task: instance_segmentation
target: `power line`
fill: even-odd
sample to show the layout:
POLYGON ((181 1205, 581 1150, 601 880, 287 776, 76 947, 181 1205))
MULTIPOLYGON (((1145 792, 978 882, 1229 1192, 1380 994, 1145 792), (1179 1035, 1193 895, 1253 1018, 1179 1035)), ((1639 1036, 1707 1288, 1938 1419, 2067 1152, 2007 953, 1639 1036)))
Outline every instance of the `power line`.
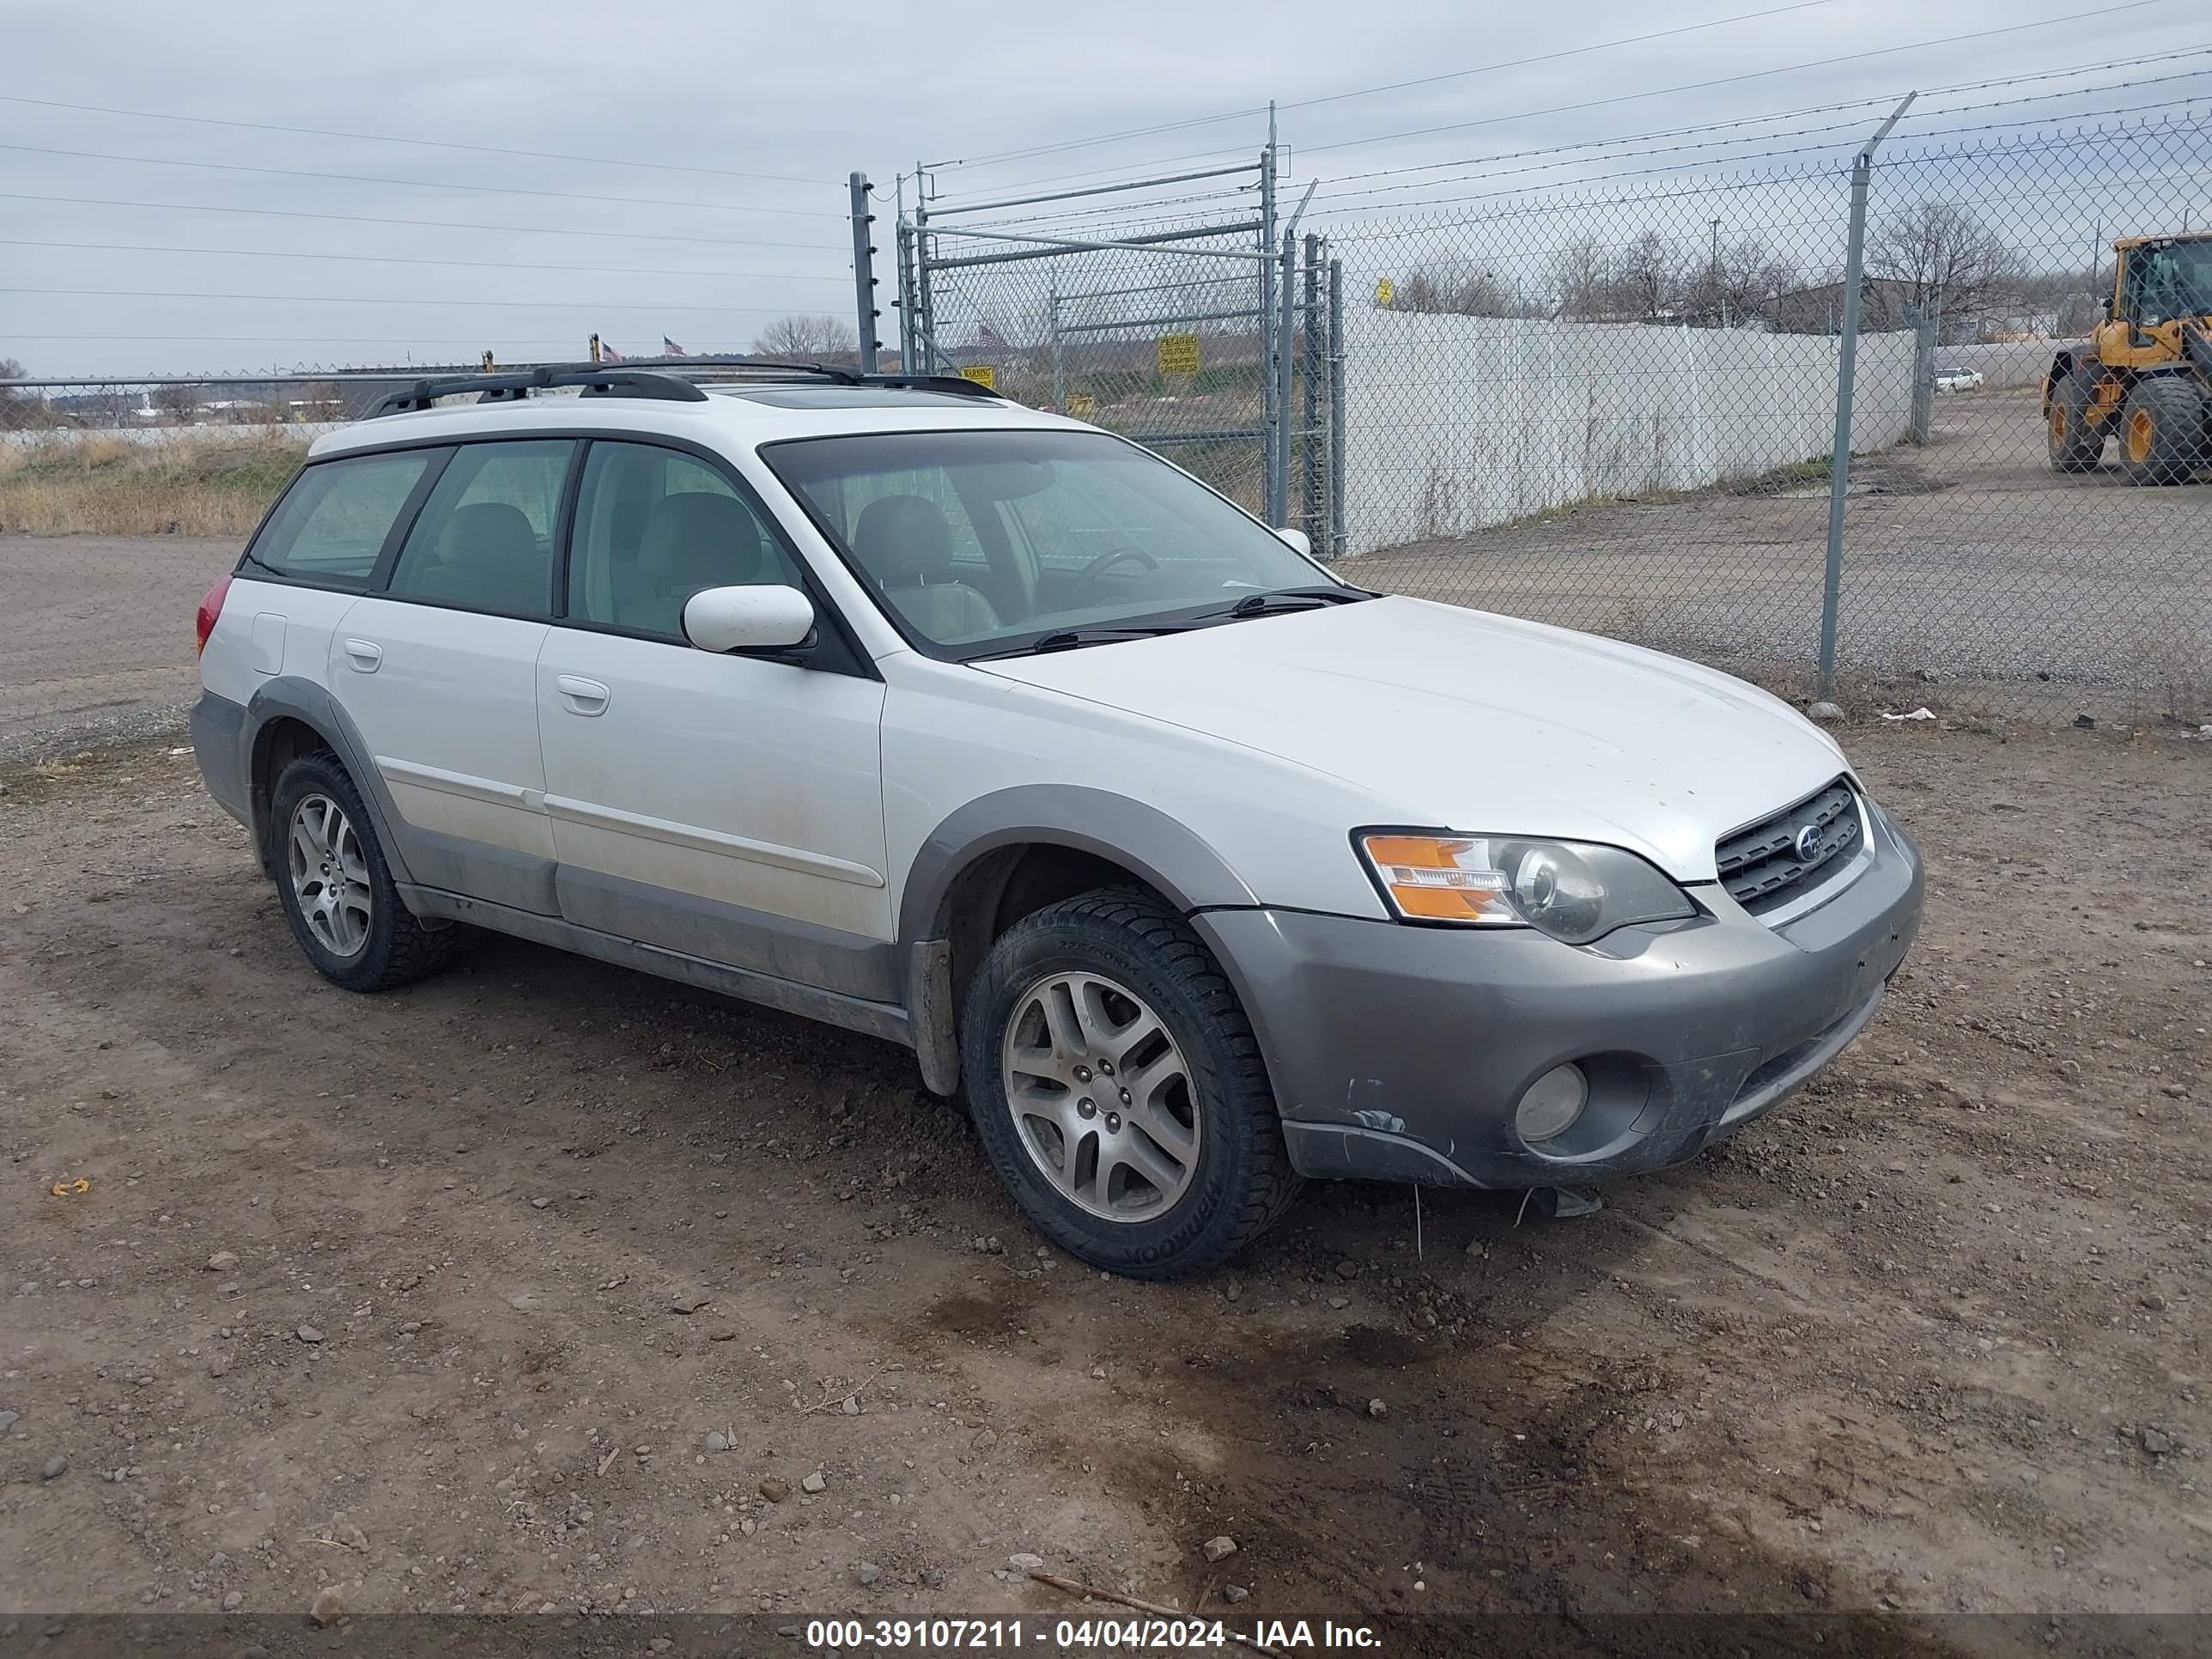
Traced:
POLYGON ((431 267, 581 273, 711 277, 717 279, 851 283, 850 273, 828 275, 788 272, 736 271, 545 264, 535 262, 436 259, 398 256, 90 242, 0 237, 0 246, 108 252, 122 252, 400 264, 431 267))
MULTIPOLYGON (((1583 165, 1601 158, 1585 156, 1536 162, 1526 167, 1495 169, 1479 162, 1477 171, 1396 185, 1374 185, 1355 191, 1331 190, 1324 186, 1370 178, 1392 176, 1397 170, 1316 181, 1323 187, 1316 193, 1316 203, 1382 195, 1456 183, 1506 178, 1583 165)), ((1638 153, 1646 156, 1680 154, 1824 133, 1844 132, 1858 136, 1862 123, 1839 122, 1644 149, 1638 153)), ((1960 131, 1996 130, 1999 126, 2043 125, 2054 120, 2130 113, 2194 101, 2210 94, 2197 94, 2186 98, 2128 106, 2124 109, 2071 112, 2063 115, 2044 115, 2025 121, 1972 127, 1923 130, 1918 132, 1898 134, 1896 143, 1960 131)), ((1940 109, 1917 109, 1908 119, 1920 120, 2045 101, 2055 96, 2048 94, 2032 98, 1992 100, 1940 109)), ((2169 76, 2078 88, 2063 95, 2133 88, 2202 77, 2212 70, 2197 70, 2169 76)), ((1812 153, 1835 149, 1833 143, 1769 150, 1728 157, 1717 157, 1698 165, 1733 165, 1779 155, 1812 153)))
POLYGON ((848 216, 828 210, 801 210, 637 198, 445 181, 422 180, 173 158, 131 155, 0 142, 0 150, 126 163, 436 190, 501 194, 628 205, 641 205, 782 216, 809 216, 842 219, 848 216))
MULTIPOLYGON (((1273 107, 1279 112, 1309 107, 1540 64, 1830 4, 1833 0, 1795 0, 1795 3, 1575 47, 1524 58, 1305 99, 1276 103, 1273 107)), ((1266 113, 1267 106, 1261 106, 1049 144, 1028 147, 931 165, 963 167, 999 165, 1005 161, 1202 126, 1266 113)))
POLYGON ((591 165, 609 166, 832 187, 842 181, 748 172, 701 166, 599 157, 384 134, 374 134, 83 104, 0 94, 0 101, 49 108, 247 130, 339 138, 355 141, 398 144, 591 165))
MULTIPOLYGON (((1474 121, 1310 146, 1285 146, 1300 154, 1389 143, 1402 138, 1528 119, 1696 90, 1963 41, 2054 26, 2092 17, 2100 17, 2158 3, 2161 0, 2125 0, 2115 6, 1972 33, 1832 57, 1688 85, 1660 88, 1474 121)), ((1136 168, 1159 167, 1212 160, 1245 153, 1242 149, 1192 152, 1023 180, 1000 187, 1011 189, 1071 182, 1136 168)), ((1884 100, 1869 98, 1856 102, 1869 104, 1884 100)))
MULTIPOLYGON (((1773 122, 1892 104, 1895 95, 1885 94, 1869 97, 1604 138, 1396 167, 1321 179, 1322 185, 1464 167, 1485 167, 1503 161, 1613 148, 1656 140, 1763 125, 1773 122)), ((1955 93, 1984 90, 2152 64, 2166 64, 2212 55, 2212 46, 2201 46, 2043 71, 1926 88, 1921 97, 1929 100, 1955 93)), ((2036 98, 2054 99, 2204 74, 2202 69, 2146 80, 2076 87, 2036 94, 2036 98)), ((1911 121, 1994 105, 1957 106, 1948 111, 1933 109, 1924 101, 1905 118, 1911 121)), ((1759 135, 1747 135, 1738 142, 1751 142, 1759 135)))
POLYGON ((0 199, 36 201, 73 206, 92 205, 166 210, 205 212, 404 226, 450 231, 588 236, 626 240, 846 252, 839 245, 678 235, 594 228, 579 225, 549 227, 461 223, 374 216, 197 204, 158 203, 0 191, 0 199))
POLYGON ((249 294, 152 290, 100 289, 0 286, 0 294, 92 298, 121 297, 198 301, 229 301, 278 303, 330 303, 483 307, 529 307, 586 311, 617 310, 734 313, 779 315, 789 310, 788 307, 734 306, 685 302, 623 302, 459 299, 432 299, 405 297, 249 294))
POLYGON ((2141 9, 2162 0, 2124 0, 2121 4, 2023 23, 2014 23, 1944 37, 1825 58, 1800 64, 1719 77, 1667 88, 1620 94, 1538 110, 1304 147, 1307 154, 1399 141, 1404 139, 1583 110, 1741 83, 1745 82, 1933 47, 2005 35, 2141 9))

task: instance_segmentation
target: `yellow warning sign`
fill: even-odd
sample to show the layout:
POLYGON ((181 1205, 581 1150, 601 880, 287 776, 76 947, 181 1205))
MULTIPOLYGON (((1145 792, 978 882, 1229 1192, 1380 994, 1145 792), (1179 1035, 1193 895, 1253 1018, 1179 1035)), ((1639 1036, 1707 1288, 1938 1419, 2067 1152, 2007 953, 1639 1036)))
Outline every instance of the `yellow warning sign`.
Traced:
POLYGON ((960 377, 978 384, 988 389, 995 391, 995 376, 994 368, 989 365, 963 366, 960 370, 960 377))
POLYGON ((1194 375, 1200 371, 1200 337, 1194 333, 1162 335, 1158 341, 1158 362, 1159 373, 1164 375, 1194 375))
POLYGON ((1084 392, 1070 393, 1066 413, 1075 418, 1089 421, 1096 414, 1097 404, 1094 395, 1084 392))
POLYGON ((1388 308, 1393 305, 1395 298, 1395 286, 1391 279, 1387 276, 1378 279, 1376 288, 1375 303, 1378 307, 1388 308))

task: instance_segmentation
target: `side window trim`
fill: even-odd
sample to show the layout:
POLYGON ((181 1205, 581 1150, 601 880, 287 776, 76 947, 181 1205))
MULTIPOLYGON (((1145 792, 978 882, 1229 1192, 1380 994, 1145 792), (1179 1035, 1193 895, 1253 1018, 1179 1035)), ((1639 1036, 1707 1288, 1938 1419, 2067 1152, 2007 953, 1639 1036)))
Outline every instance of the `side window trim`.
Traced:
POLYGON ((433 453, 432 457, 388 532, 363 590, 368 594, 384 594, 400 552, 405 544, 428 499, 454 456, 455 447, 447 447, 433 453))
POLYGON ((765 653, 755 660, 789 661, 799 656, 808 659, 794 665, 864 678, 882 678, 809 564, 750 481, 724 457, 702 447, 642 433, 635 435, 590 434, 581 440, 562 501, 561 526, 556 556, 556 609, 550 617, 553 627, 629 638, 684 651, 696 650, 687 641, 658 633, 568 615, 568 565, 587 452, 602 445, 624 444, 659 450, 697 463, 724 481, 755 519, 760 530, 798 575, 799 588, 817 611, 817 645, 802 652, 765 653))
POLYGON ((553 528, 554 543, 551 574, 552 592, 547 615, 556 626, 567 623, 568 611, 568 572, 575 526, 574 522, 583 478, 591 453, 601 441, 586 438, 577 441, 572 453, 568 471, 563 483, 553 528))

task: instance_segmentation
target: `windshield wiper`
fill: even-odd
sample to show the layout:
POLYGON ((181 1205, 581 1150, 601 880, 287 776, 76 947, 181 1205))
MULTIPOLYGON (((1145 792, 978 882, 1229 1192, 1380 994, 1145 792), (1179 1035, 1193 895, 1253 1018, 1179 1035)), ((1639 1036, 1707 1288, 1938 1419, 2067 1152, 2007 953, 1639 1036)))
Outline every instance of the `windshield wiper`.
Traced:
POLYGON ((1194 623, 1184 621, 1143 624, 1103 625, 1054 630, 1042 635, 1027 644, 1003 651, 983 653, 964 659, 972 662, 1050 653, 1188 630, 1194 623))
POLYGON ((1357 602, 1378 597, 1367 590, 1334 585, 1314 586, 1256 592, 1239 599, 1224 612, 1212 613, 1218 617, 1241 618, 1357 602))

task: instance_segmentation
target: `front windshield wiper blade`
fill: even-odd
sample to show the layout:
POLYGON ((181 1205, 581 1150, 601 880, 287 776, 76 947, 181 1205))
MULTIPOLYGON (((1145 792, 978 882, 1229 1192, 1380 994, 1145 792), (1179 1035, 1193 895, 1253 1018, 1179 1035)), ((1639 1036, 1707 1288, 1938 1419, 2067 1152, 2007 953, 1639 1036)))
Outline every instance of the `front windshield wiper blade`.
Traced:
POLYGON ((1336 585, 1318 585, 1257 592, 1245 596, 1218 616, 1241 618, 1295 610, 1307 610, 1327 605, 1352 603, 1378 597, 1367 590, 1336 585))
POLYGON ((1100 625, 1050 631, 1025 644, 1006 650, 984 653, 965 659, 972 662, 1042 653, 1184 631, 1194 625, 1191 622, 1180 621, 1139 624, 1100 625))

